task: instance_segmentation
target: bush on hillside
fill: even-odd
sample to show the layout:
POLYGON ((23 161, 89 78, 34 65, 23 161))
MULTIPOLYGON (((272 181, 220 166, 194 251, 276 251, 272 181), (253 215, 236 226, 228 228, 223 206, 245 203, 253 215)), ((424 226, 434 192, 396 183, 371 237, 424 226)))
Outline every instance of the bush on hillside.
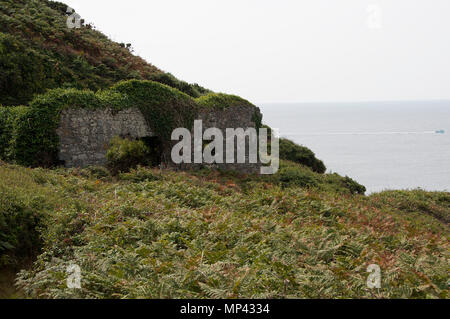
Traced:
POLYGON ((279 143, 279 153, 280 159, 286 160, 301 164, 311 168, 315 172, 323 174, 326 170, 326 167, 322 161, 316 158, 314 152, 304 146, 298 145, 292 141, 284 138, 280 138, 279 143))
POLYGON ((248 101, 238 96, 234 95, 230 95, 222 93, 210 93, 200 97, 196 99, 197 104, 202 107, 208 108, 223 109, 234 106, 255 106, 248 101))
POLYGON ((119 137, 114 137, 110 143, 110 145, 106 155, 107 162, 107 166, 114 175, 115 175, 121 172, 127 172, 131 169, 135 168, 139 165, 147 165, 150 157, 149 150, 143 141, 139 140, 135 140, 123 139, 119 137))
POLYGON ((317 182, 312 173, 311 173, 306 170, 302 170, 297 167, 289 166, 280 168, 279 172, 277 173, 280 181, 283 186, 291 186, 308 187, 312 187, 317 186, 317 182))
POLYGON ((6 34, 0 32, 0 103, 7 105, 15 105, 24 104, 31 100, 34 94, 43 92, 48 87, 55 87, 59 77, 55 73, 54 64, 49 58, 19 41, 13 36, 6 34))
POLYGON ((347 176, 345 176, 342 180, 343 183, 345 188, 349 189, 352 194, 365 194, 366 190, 366 187, 358 183, 354 180, 351 178, 347 176))
POLYGON ((360 184, 351 178, 347 176, 343 177, 336 173, 330 174, 323 174, 323 180, 325 184, 327 189, 332 189, 336 190, 345 189, 352 194, 365 194, 366 190, 366 187, 360 184))
POLYGON ((15 193, 4 186, 0 184, 0 267, 8 265, 15 265, 20 258, 33 256, 37 252, 40 245, 40 240, 37 228, 40 224, 42 217, 39 208, 43 199, 39 197, 26 199, 20 194, 15 193))
POLYGON ((179 81, 176 77, 169 73, 154 73, 149 76, 149 80, 161 83, 177 89, 182 92, 195 98, 199 97, 212 91, 202 87, 197 84, 190 84, 184 81, 179 81))
POLYGON ((284 160, 280 160, 280 167, 277 173, 273 175, 265 175, 260 177, 264 180, 280 184, 283 188, 298 187, 314 188, 335 193, 360 194, 364 194, 366 190, 365 187, 347 176, 343 177, 335 173, 331 174, 323 174, 312 171, 310 168, 304 165, 284 160))
POLYGON ((0 124, 5 125, 0 130, 0 158, 5 160, 12 161, 22 164, 43 164, 42 160, 47 157, 41 151, 39 147, 35 148, 35 141, 39 144, 40 136, 38 134, 36 139, 32 136, 26 136, 27 129, 33 127, 35 123, 42 123, 39 121, 45 121, 45 118, 35 117, 31 116, 31 111, 29 107, 19 106, 15 107, 11 107, 0 109, 0 124))
POLYGON ((11 139, 10 114, 10 108, 0 106, 0 159, 6 160, 7 158, 7 150, 9 146, 9 142, 11 139))

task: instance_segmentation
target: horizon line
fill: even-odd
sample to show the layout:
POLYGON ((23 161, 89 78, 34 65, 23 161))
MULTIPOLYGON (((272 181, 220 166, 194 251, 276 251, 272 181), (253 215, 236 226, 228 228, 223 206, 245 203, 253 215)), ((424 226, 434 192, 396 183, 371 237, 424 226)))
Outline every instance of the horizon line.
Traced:
POLYGON ((402 100, 368 100, 346 101, 288 101, 284 102, 270 101, 263 101, 255 102, 255 104, 349 104, 372 103, 394 103, 417 102, 450 102, 450 99, 408 99, 402 100))

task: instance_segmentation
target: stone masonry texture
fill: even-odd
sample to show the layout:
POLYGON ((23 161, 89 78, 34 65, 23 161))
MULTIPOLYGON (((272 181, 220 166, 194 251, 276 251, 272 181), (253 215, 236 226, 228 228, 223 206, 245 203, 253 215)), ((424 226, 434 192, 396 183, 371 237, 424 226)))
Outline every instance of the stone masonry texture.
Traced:
MULTIPOLYGON (((60 123, 57 133, 60 141, 59 152, 59 159, 64 162, 66 167, 84 167, 92 165, 106 165, 106 153, 110 140, 116 136, 133 139, 154 136, 142 113, 136 107, 116 112, 111 109, 74 109, 64 110, 61 115, 60 123)), ((256 126, 254 119, 256 114, 260 114, 259 108, 246 106, 235 106, 220 110, 201 110, 197 118, 203 121, 203 131, 212 126, 221 129, 225 137, 226 128, 241 128, 245 129, 256 126)), ((243 173, 258 173, 261 163, 248 163, 248 153, 246 163, 238 164, 225 163, 221 164, 184 164, 176 165, 172 163, 165 163, 170 167, 177 169, 195 169, 206 166, 214 169, 233 170, 243 173)), ((169 148, 164 154, 170 154, 169 148)), ((226 149, 224 144, 224 153, 226 149)))
POLYGON ((57 130, 60 142, 59 159, 64 162, 66 167, 83 167, 91 165, 104 165, 106 162, 106 153, 110 140, 116 136, 134 138, 153 136, 141 112, 136 108, 130 108, 114 113, 112 109, 100 109, 96 110, 84 109, 72 109, 64 110, 61 115, 59 128, 57 130))

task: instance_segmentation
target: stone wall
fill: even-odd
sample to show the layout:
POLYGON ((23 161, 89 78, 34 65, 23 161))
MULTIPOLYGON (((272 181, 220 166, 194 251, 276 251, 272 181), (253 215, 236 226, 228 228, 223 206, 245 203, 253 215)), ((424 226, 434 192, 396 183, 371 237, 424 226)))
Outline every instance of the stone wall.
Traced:
MULTIPOLYGON (((203 130, 204 131, 208 128, 214 127, 221 130, 225 138, 227 128, 242 128, 245 130, 251 127, 256 128, 255 115, 261 115, 259 108, 247 106, 234 106, 221 110, 201 110, 197 119, 202 120, 203 130)), ((225 157, 224 159, 224 163, 204 164, 182 164, 178 166, 183 169, 195 169, 203 167, 207 167, 225 170, 232 170, 244 173, 252 173, 259 174, 261 165, 261 163, 249 163, 248 150, 248 144, 247 142, 246 157, 246 163, 225 163, 225 157)), ((224 142, 223 150, 224 152, 224 158, 226 155, 226 143, 224 142)), ((235 143, 235 160, 237 157, 237 143, 235 143)), ((194 148, 192 144, 192 149, 194 153, 194 148)))
MULTIPOLYGON (((141 112, 136 108, 131 108, 115 113, 110 109, 99 109, 95 110, 85 109, 72 109, 64 110, 61 115, 59 128, 57 130, 60 144, 59 153, 59 159, 64 162, 66 167, 83 167, 91 165, 104 165, 106 161, 106 153, 110 140, 116 136, 132 138, 138 138, 154 136, 141 112)), ((203 121, 203 131, 211 127, 215 127, 221 129, 225 137, 226 128, 241 128, 245 130, 250 127, 256 127, 255 114, 260 115, 259 108, 246 106, 235 106, 220 110, 201 110, 197 118, 203 121)), ((260 163, 249 163, 247 154, 246 163, 238 164, 221 163, 217 164, 186 164, 174 165, 170 160, 170 146, 176 142, 167 144, 167 149, 163 151, 164 162, 170 167, 181 169, 196 169, 205 166, 227 170, 233 170, 245 173, 259 173, 260 163)), ((224 153, 226 148, 224 143, 224 153)), ((235 155, 237 154, 235 146, 235 155)))
POLYGON ((69 109, 62 112, 60 120, 60 127, 56 130, 60 140, 59 159, 64 162, 66 167, 82 167, 90 165, 104 165, 106 162, 106 150, 111 139, 116 136, 137 138, 153 136, 141 112, 136 108, 131 108, 114 113, 112 109, 98 109, 94 110, 86 109, 69 109))

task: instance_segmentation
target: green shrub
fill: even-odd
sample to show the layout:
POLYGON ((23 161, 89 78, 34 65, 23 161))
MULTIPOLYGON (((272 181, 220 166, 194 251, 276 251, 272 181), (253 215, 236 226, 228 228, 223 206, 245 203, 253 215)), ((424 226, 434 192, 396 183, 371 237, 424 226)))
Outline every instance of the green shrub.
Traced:
POLYGON ((364 194, 366 191, 366 187, 358 183, 354 180, 347 176, 343 177, 336 173, 326 174, 322 175, 324 184, 326 189, 337 191, 345 190, 352 194, 364 194))
POLYGON ((13 105, 24 104, 30 101, 35 93, 42 93, 46 87, 55 87, 55 83, 52 79, 56 77, 54 67, 54 63, 48 57, 19 41, 16 37, 6 34, 0 32, 0 103, 7 105, 13 105))
POLYGON ((15 137, 18 127, 19 119, 23 116, 28 113, 29 109, 30 108, 22 106, 12 107, 4 107, 0 106, 0 159, 7 160, 11 159, 12 155, 11 153, 13 149, 12 149, 11 145, 13 137, 15 137))
POLYGON ((7 150, 9 147, 9 143, 11 139, 11 133, 10 116, 11 118, 10 112, 10 108, 0 106, 0 159, 6 160, 7 158, 7 150))
POLYGON ((248 101, 240 97, 235 95, 231 95, 220 93, 210 93, 200 97, 196 99, 197 104, 202 107, 208 108, 221 109, 225 109, 229 107, 236 106, 255 106, 248 101))
MULTIPOLYGON (((23 150, 18 149, 21 145, 21 136, 23 133, 22 129, 26 126, 28 128, 32 126, 29 122, 30 108, 23 106, 18 106, 16 107, 9 107, 6 113, 7 115, 4 130, 1 139, 2 139, 0 157, 7 160, 16 160, 16 158, 23 158, 33 143, 27 144, 27 141, 34 140, 32 136, 22 136, 27 140, 23 142, 23 150)), ((36 154, 41 155, 39 152, 35 153, 29 153, 30 158, 36 158, 36 154)))
POLYGON ((149 151, 144 142, 139 140, 135 140, 123 139, 119 137, 116 137, 111 140, 109 148, 106 155, 107 162, 107 166, 113 174, 117 174, 120 172, 126 172, 133 168, 135 168, 139 165, 146 165, 150 156, 149 151))
POLYGON ((351 178, 347 176, 346 175, 343 179, 343 183, 346 188, 349 189, 352 194, 364 194, 366 191, 366 187, 358 183, 351 178))
POLYGON ((280 160, 280 167, 277 173, 273 175, 267 175, 259 177, 263 180, 279 184, 284 188, 295 187, 303 187, 319 189, 323 191, 327 191, 331 193, 350 194, 365 194, 366 188, 347 176, 343 177, 335 173, 331 174, 320 174, 311 170, 312 169, 304 165, 284 160, 280 160))
POLYGON ((130 80, 119 83, 111 88, 111 91, 123 94, 127 97, 127 107, 138 107, 143 114, 151 128, 163 141, 170 141, 171 135, 174 129, 179 127, 192 128, 194 120, 197 114, 197 106, 194 100, 188 95, 166 85, 151 81, 146 81, 130 80))
POLYGON ((0 184, 0 267, 7 265, 13 265, 17 262, 17 258, 26 257, 30 257, 36 253, 40 245, 40 240, 37 228, 40 224, 42 217, 39 208, 42 198, 38 197, 29 199, 24 198, 21 194, 17 194, 0 184))
POLYGON ((196 98, 208 93, 211 91, 202 87, 197 84, 190 84, 184 81, 179 80, 170 73, 154 73, 149 76, 148 80, 158 82, 167 85, 180 91, 192 97, 196 98))
POLYGON ((54 115, 51 111, 44 109, 39 109, 23 108, 17 115, 14 120, 13 126, 12 137, 10 143, 10 158, 15 162, 22 165, 33 166, 50 166, 56 161, 57 147, 57 135, 56 137, 57 122, 54 115))
POLYGON ((313 175, 306 170, 302 169, 298 167, 289 166, 281 167, 278 173, 278 177, 283 186, 292 186, 309 187, 313 187, 318 185, 313 175))
POLYGON ((323 162, 315 157, 315 154, 311 150, 304 146, 297 145, 297 144, 289 140, 284 138, 280 138, 279 143, 279 153, 280 159, 287 160, 304 165, 311 168, 314 172, 321 173, 325 173, 326 168, 323 162))

